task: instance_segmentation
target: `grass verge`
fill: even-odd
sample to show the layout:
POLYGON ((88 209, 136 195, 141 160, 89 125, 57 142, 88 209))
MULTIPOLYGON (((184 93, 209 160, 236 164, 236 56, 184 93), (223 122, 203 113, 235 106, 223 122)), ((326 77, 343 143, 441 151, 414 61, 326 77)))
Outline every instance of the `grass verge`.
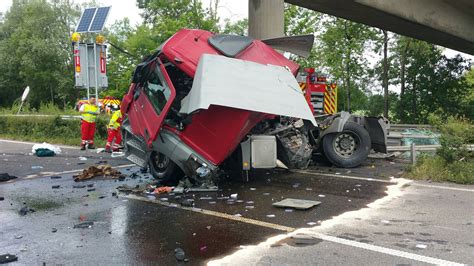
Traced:
MULTIPOLYGON (((18 117, 13 116, 9 117, 3 117, 0 120, 0 138, 36 142, 40 143, 45 142, 52 144, 79 145, 81 140, 80 120, 65 120, 58 117, 18 117)), ((95 138, 96 146, 101 147, 105 145, 107 134, 106 128, 109 118, 108 116, 100 116, 97 122, 95 138)))

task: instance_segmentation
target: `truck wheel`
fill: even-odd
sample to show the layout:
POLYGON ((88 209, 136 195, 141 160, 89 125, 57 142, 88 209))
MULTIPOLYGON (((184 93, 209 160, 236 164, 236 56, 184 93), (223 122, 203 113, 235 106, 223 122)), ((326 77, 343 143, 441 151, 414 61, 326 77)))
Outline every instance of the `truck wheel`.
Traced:
POLYGON ((323 150, 325 155, 331 163, 339 167, 348 168, 355 167, 361 164, 367 157, 371 149, 371 141, 368 132, 360 125, 354 122, 347 122, 342 132, 327 134, 323 139, 323 150))
POLYGON ((153 177, 157 179, 163 183, 167 183, 174 184, 178 182, 184 175, 184 174, 180 168, 166 156, 164 154, 157 152, 153 152, 150 156, 149 163, 150 172, 153 176, 153 177))

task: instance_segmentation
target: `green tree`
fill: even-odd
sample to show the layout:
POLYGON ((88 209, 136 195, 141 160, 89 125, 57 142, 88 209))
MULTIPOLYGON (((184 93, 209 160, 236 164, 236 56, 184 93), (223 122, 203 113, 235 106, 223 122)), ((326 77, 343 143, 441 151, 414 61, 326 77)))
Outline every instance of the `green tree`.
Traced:
POLYGON ((325 17, 322 26, 324 30, 318 38, 317 46, 317 50, 322 60, 322 64, 326 67, 333 79, 339 81, 339 93, 338 109, 350 111, 354 110, 366 109, 367 97, 365 93, 369 91, 371 84, 367 59, 365 54, 370 50, 372 41, 374 38, 374 29, 368 26, 338 18, 330 17, 325 17))
POLYGON ((30 104, 34 107, 38 107, 41 102, 47 102, 51 101, 64 104, 74 99, 78 92, 73 89, 73 71, 71 57, 71 49, 70 36, 73 26, 79 15, 79 7, 68 0, 47 1, 43 0, 14 0, 10 9, 5 15, 4 23, 0 25, 0 62, 0 105, 10 105, 15 99, 19 98, 24 87, 30 86, 31 90, 29 97, 30 104))

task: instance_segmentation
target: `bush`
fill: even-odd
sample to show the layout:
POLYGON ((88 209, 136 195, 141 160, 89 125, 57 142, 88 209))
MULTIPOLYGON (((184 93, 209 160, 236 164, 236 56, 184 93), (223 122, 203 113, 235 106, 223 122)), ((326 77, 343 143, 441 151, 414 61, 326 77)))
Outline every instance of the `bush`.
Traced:
MULTIPOLYGON (((29 117, 23 116, 19 117, 13 116, 5 116, 0 118, 0 137, 21 140, 39 142, 44 142, 58 144, 75 145, 79 145, 81 140, 80 120, 76 119, 66 120, 60 118, 59 116, 55 117, 35 117, 31 116, 29 117)), ((109 118, 108 116, 100 116, 97 122, 95 138, 98 147, 104 145, 107 135, 106 128, 109 118)))
POLYGON ((470 156, 469 152, 467 148, 467 144, 474 143, 474 125, 470 123, 468 119, 462 118, 450 117, 445 121, 436 116, 432 115, 429 118, 430 121, 441 134, 440 139, 441 148, 437 150, 437 154, 443 158, 446 162, 451 163, 470 156))
POLYGON ((474 144, 474 125, 468 120, 464 118, 449 117, 445 122, 439 116, 431 115, 429 118, 430 123, 441 133, 440 139, 441 148, 438 149, 435 156, 424 155, 420 157, 416 165, 411 168, 407 175, 408 177, 416 179, 427 179, 435 181, 446 181, 464 184, 474 184, 474 154, 467 149, 467 144, 474 144))

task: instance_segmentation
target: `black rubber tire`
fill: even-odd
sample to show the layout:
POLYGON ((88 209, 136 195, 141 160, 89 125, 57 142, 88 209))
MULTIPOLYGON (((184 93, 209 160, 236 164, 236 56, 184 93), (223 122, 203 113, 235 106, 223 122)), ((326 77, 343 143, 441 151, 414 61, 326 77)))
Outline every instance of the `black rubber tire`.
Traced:
POLYGON ((148 164, 150 171, 153 177, 159 181, 164 184, 177 184, 178 182, 184 175, 183 171, 173 162, 163 154, 157 152, 153 152, 150 157, 148 164), (164 156, 168 161, 165 167, 159 167, 156 161, 156 156, 164 156))
POLYGON ((347 122, 344 127, 343 132, 329 134, 323 137, 323 149, 325 157, 333 164, 339 167, 346 168, 350 168, 358 166, 364 161, 366 160, 371 149, 371 140, 369 134, 365 128, 358 124, 354 122, 347 122), (354 138, 355 142, 355 148, 353 152, 349 155, 345 157, 340 155, 335 149, 334 145, 337 138, 343 134, 349 134, 354 138))

